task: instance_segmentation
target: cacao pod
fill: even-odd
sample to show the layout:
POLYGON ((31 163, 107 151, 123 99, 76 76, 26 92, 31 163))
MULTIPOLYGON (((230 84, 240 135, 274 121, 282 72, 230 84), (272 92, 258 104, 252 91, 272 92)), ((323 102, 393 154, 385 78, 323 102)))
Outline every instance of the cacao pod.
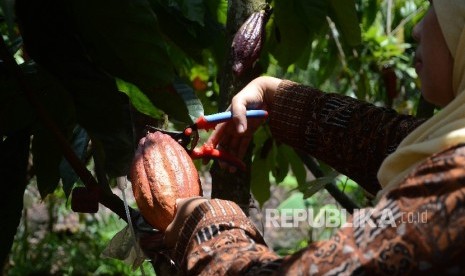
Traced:
POLYGON ((233 38, 232 47, 233 73, 238 77, 242 75, 246 71, 252 68, 258 59, 266 36, 265 27, 267 22, 271 15, 272 11, 271 7, 267 5, 265 9, 252 13, 241 26, 233 38))
POLYGON ((153 133, 149 133, 140 140, 131 169, 130 175, 134 196, 139 209, 145 220, 155 228, 163 232, 172 221, 176 213, 176 199, 198 196, 202 196, 202 190, 198 174, 192 160, 183 147, 178 144, 175 140, 168 135, 158 132, 153 133))

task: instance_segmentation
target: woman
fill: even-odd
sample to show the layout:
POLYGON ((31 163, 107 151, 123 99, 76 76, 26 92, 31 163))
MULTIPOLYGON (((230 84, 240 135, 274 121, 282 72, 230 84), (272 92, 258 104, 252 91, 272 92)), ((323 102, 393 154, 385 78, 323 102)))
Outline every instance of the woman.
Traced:
MULTIPOLYGON (((229 274, 248 275, 276 273, 293 275, 316 274, 406 274, 418 272, 443 272, 462 275, 465 270, 465 145, 465 36, 462 32, 465 24, 465 1, 434 0, 426 15, 414 30, 414 38, 419 42, 415 65, 422 84, 422 93, 426 99, 444 109, 433 118, 425 122, 343 96, 324 93, 292 82, 269 77, 261 77, 251 82, 233 99, 231 108, 235 117, 235 123, 223 125, 212 135, 210 141, 243 156, 255 126, 248 125, 244 115, 246 108, 264 108, 270 111, 269 123, 273 134, 277 139, 327 162, 335 168, 355 180, 368 191, 378 195, 379 201, 371 213, 370 221, 378 222, 385 209, 395 218, 395 223, 373 225, 368 223, 341 228, 330 240, 317 242, 291 256, 280 258, 266 246, 259 232, 234 203, 222 200, 189 199, 179 203, 177 216, 165 234, 166 245, 174 247, 172 258, 185 273, 192 274, 229 274), (407 215, 427 214, 426 221, 413 223, 407 220, 407 215)), ((360 219, 356 213, 348 222, 354 222, 360 219)))

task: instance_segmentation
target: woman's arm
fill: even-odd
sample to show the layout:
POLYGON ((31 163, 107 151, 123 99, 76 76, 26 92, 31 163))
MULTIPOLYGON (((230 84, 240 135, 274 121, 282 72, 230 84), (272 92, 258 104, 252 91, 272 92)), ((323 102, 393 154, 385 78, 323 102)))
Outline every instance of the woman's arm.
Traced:
POLYGON ((463 256, 465 252, 465 213, 463 208, 465 200, 465 187, 462 182, 465 177, 465 146, 453 148, 432 157, 423 163, 397 188, 381 198, 380 202, 373 208, 355 212, 346 225, 337 232, 331 239, 314 243, 305 249, 282 259, 266 246, 260 234, 242 212, 239 207, 230 201, 218 200, 202 201, 187 218, 178 237, 173 257, 184 273, 191 275, 262 275, 276 274, 297 275, 325 274, 332 275, 372 274, 403 275, 411 273, 441 272, 460 273, 465 271, 463 256))
POLYGON ((273 102, 269 110, 270 114, 269 124, 274 138, 293 147, 304 151, 328 164, 340 172, 350 177, 372 194, 376 194, 380 187, 376 178, 376 174, 383 160, 396 149, 399 143, 414 129, 425 121, 409 116, 397 114, 394 110, 375 106, 349 97, 337 94, 324 93, 316 89, 285 80, 279 84, 273 102))
POLYGON ((301 150, 323 161, 342 173, 350 177, 372 194, 376 194, 380 187, 377 180, 376 175, 381 163, 387 155, 394 151, 405 136, 424 121, 410 116, 400 115, 391 109, 381 108, 349 97, 336 94, 324 93, 316 89, 289 81, 270 77, 259 77, 251 82, 232 99, 231 109, 234 115, 234 122, 221 125, 214 131, 209 140, 214 146, 218 145, 241 158, 244 156, 255 130, 259 124, 254 120, 246 121, 245 112, 247 108, 260 108, 269 110, 269 122, 273 135, 276 139, 293 147, 301 150))

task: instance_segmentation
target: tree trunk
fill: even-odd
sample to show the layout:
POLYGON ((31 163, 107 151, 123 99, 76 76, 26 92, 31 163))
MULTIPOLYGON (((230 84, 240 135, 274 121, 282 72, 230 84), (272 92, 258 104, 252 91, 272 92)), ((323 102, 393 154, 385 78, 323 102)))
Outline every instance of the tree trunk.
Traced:
MULTIPOLYGON (((266 2, 263 0, 238 0, 234 1, 230 0, 228 3, 228 17, 226 27, 226 35, 227 49, 225 61, 219 77, 220 91, 220 100, 219 105, 220 111, 224 111, 230 103, 231 98, 245 86, 249 82, 261 73, 254 70, 254 73, 249 72, 238 78, 233 75, 232 71, 231 44, 236 32, 247 18, 254 12, 259 10, 265 6, 266 2)), ((231 200, 239 204, 247 215, 251 200, 250 191, 250 153, 245 162, 247 166, 247 171, 238 171, 234 174, 220 169, 216 162, 211 168, 212 182, 212 198, 218 198, 231 200)))

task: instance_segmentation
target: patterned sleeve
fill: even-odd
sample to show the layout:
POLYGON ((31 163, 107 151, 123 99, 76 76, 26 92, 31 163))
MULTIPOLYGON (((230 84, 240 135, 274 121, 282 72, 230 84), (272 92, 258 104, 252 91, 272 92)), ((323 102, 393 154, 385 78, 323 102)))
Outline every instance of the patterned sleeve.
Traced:
POLYGON ((465 268, 463 257, 465 253, 465 161, 465 144, 433 156, 418 166, 402 183, 399 187, 386 194, 374 208, 361 210, 355 213, 348 221, 331 239, 314 243, 293 255, 281 258, 267 248, 259 233, 244 215, 238 206, 231 202, 222 200, 211 200, 198 206, 186 222, 181 232, 175 253, 175 259, 185 274, 192 275, 378 275, 436 274, 441 273, 463 275, 465 268))
POLYGON ((375 194, 380 188, 376 174, 383 160, 396 149, 405 136, 424 121, 410 116, 397 114, 394 110, 375 106, 346 96, 322 92, 316 89, 289 81, 283 80, 280 84, 276 93, 274 103, 270 111, 270 125, 273 135, 276 139, 293 147, 302 150, 323 161, 354 180, 369 192, 375 194))

